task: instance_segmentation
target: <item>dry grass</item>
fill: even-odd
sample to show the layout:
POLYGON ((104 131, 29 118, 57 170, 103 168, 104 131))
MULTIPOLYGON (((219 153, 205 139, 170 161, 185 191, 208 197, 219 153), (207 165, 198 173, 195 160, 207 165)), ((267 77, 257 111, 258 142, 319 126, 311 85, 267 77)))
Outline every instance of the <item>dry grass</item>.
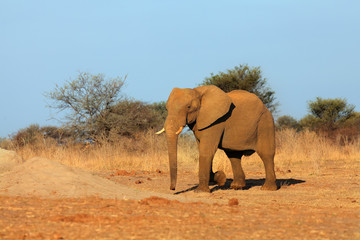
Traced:
MULTIPOLYGON (((345 167, 347 162, 360 161, 360 139, 351 142, 345 140, 345 144, 341 144, 341 137, 338 137, 336 141, 331 140, 323 136, 320 136, 314 132, 308 131, 297 132, 292 129, 286 129, 276 132, 276 144, 277 146, 275 158, 275 166, 277 171, 282 172, 292 171, 294 167, 302 167, 302 171, 312 174, 320 174, 327 161, 343 161, 345 167)), ((226 161, 227 157, 220 149, 215 156, 214 167, 227 173, 231 173, 231 166, 229 161, 226 161)), ((244 169, 254 167, 254 166, 262 168, 262 161, 256 153, 248 157, 243 157, 242 161, 244 169)))
MULTIPOLYGON (((48 139, 39 139, 36 144, 23 147, 16 150, 25 160, 35 156, 40 156, 58 161, 68 165, 95 171, 99 171, 116 169, 153 171, 157 168, 167 172, 168 166, 168 160, 166 142, 165 136, 158 136, 149 132, 140 135, 135 138, 119 138, 114 143, 110 144, 100 140, 97 144, 91 145, 79 144, 63 145, 59 145, 48 139)), ((350 142, 345 140, 345 144, 340 144, 340 140, 334 142, 313 132, 305 131, 297 133, 293 130, 289 129, 276 132, 277 151, 275 161, 277 171, 284 171, 292 170, 294 167, 301 166, 303 170, 310 174, 320 174, 326 161, 342 161, 347 162, 360 160, 360 139, 350 142)), ((191 134, 184 134, 179 139, 178 158, 179 169, 184 170, 184 168, 193 169, 192 171, 197 171, 197 161, 198 157, 197 146, 191 134)), ((214 170, 224 170, 227 174, 231 173, 231 165, 224 153, 219 149, 214 160, 214 170)), ((256 153, 251 156, 243 158, 243 163, 244 169, 257 167, 259 171, 263 171, 262 162, 256 153)))
POLYGON ((35 156, 39 156, 58 161, 66 165, 73 166, 90 170, 97 171, 116 169, 147 170, 151 171, 164 166, 167 162, 166 143, 166 139, 162 137, 158 137, 150 133, 146 133, 133 138, 119 138, 111 144, 100 139, 94 144, 75 143, 63 145, 59 145, 50 139, 43 139, 35 144, 23 147, 16 150, 25 160, 35 156))
POLYGON ((304 164, 315 173, 320 173, 323 165, 328 161, 344 161, 344 163, 348 161, 360 161, 360 139, 350 142, 345 140, 345 144, 341 144, 340 137, 335 141, 329 139, 323 136, 319 136, 315 132, 305 131, 298 133, 291 130, 284 130, 277 133, 277 146, 278 148, 276 158, 277 166, 285 170, 290 169, 293 164, 304 164))

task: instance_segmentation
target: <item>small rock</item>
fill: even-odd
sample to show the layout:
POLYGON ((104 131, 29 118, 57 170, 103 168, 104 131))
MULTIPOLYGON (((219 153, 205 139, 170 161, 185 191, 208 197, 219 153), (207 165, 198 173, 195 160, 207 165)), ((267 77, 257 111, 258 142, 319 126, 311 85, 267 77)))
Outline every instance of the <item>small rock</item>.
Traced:
POLYGON ((134 183, 136 184, 140 184, 144 182, 140 180, 139 180, 138 180, 134 183))
POLYGON ((229 200, 228 205, 231 206, 237 206, 239 203, 238 199, 234 198, 233 198, 229 200))

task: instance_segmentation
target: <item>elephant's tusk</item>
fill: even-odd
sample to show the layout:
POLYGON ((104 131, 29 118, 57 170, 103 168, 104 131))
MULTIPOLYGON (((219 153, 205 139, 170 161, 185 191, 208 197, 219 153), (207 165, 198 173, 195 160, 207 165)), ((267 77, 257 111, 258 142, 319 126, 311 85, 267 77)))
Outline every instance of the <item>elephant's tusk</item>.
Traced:
POLYGON ((176 131, 176 135, 177 135, 181 133, 184 127, 181 126, 177 132, 176 131))
POLYGON ((164 132, 166 130, 164 128, 159 131, 155 133, 158 135, 164 132))

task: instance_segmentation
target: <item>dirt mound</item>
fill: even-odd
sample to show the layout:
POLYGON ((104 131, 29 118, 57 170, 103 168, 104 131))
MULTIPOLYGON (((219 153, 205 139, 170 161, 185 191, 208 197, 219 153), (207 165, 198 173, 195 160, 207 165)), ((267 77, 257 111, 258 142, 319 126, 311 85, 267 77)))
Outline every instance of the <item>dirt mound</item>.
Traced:
POLYGON ((131 199, 143 199, 155 194, 149 191, 141 191, 130 188, 101 177, 82 170, 66 166, 58 162, 50 160, 44 158, 36 157, 16 166, 10 171, 0 174, 0 194, 4 195, 21 196, 37 196, 49 198, 98 196, 104 198, 131 199))
POLYGON ((20 156, 15 153, 17 152, 7 150, 0 148, 0 173, 4 173, 3 172, 9 171, 18 164, 23 162, 21 157, 20 156))

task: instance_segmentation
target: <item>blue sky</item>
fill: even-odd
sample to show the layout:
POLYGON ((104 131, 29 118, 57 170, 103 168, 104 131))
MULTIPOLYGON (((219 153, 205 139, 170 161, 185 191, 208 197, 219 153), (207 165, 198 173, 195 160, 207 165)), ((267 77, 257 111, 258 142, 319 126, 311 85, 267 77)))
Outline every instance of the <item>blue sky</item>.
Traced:
POLYGON ((195 87, 211 74, 230 69, 240 64, 260 66, 269 86, 275 91, 280 110, 279 115, 290 115, 299 119, 307 114, 307 102, 317 97, 330 98, 345 98, 360 111, 360 1, 299 1, 242 1, 238 0, 218 1, 172 1, 168 0, 138 1, 134 0, 124 1, 36 1, 0 0, 0 110, 0 137, 5 137, 34 123, 44 125, 58 125, 57 121, 49 120, 56 111, 46 108, 47 100, 43 94, 54 89, 56 84, 62 85, 65 81, 76 77, 79 71, 104 74, 109 77, 129 75, 123 93, 130 97, 147 102, 165 101, 173 87, 195 87))

